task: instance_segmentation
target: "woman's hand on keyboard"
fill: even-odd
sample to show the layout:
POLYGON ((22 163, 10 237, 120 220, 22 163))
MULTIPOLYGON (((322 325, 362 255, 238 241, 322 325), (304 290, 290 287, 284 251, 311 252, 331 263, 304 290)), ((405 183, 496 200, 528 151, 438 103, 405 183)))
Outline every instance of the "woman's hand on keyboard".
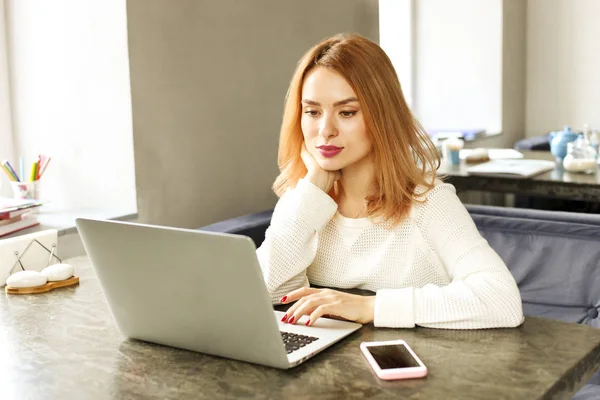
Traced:
POLYGON ((364 296, 345 293, 329 289, 305 288, 301 288, 291 292, 282 298, 280 302, 286 304, 296 301, 298 301, 288 309, 282 320, 283 322, 294 323, 298 321, 304 315, 310 316, 306 326, 313 325, 318 318, 329 315, 364 324, 372 322, 374 318, 374 308, 375 296, 364 296))

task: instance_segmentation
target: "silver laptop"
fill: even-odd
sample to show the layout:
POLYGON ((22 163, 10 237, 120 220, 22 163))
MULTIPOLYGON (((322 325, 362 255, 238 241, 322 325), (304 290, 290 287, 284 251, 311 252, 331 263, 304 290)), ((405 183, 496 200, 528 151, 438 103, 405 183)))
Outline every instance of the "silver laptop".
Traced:
POLYGON ((76 224, 117 326, 126 337, 278 368, 289 368, 297 365, 360 328, 361 324, 324 318, 319 318, 313 326, 308 327, 303 324, 305 316, 295 325, 281 323, 283 313, 274 311, 265 285, 252 240, 246 236, 129 223, 78 218, 76 224))

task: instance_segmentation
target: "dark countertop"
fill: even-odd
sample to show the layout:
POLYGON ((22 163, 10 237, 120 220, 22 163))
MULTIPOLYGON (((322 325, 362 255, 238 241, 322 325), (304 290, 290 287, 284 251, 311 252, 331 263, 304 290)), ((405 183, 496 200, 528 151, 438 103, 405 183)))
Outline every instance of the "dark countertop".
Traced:
MULTIPOLYGON (((473 164, 466 164, 463 159, 460 165, 450 165, 443 161, 437 173, 447 176, 444 180, 454 185, 458 191, 469 190, 476 190, 556 198, 596 202, 600 201, 600 166, 596 174, 589 174, 571 173, 564 170, 561 164, 557 164, 556 169, 529 178, 468 175, 467 168, 473 164)), ((555 161, 554 157, 550 152, 542 151, 521 151, 526 159, 535 159, 555 161)))
POLYGON ((253 398, 334 399, 362 398, 461 399, 511 399, 570 398, 600 366, 600 330, 587 326, 529 317, 519 328, 468 331, 425 329, 380 329, 369 325, 298 367, 285 371, 127 339, 117 331, 99 285, 86 257, 69 260, 81 280, 77 287, 59 289, 45 294, 19 296, 4 295, 0 301, 0 385, 3 399, 183 399, 253 398), (405 339, 429 368, 428 378, 402 381, 381 381, 375 376, 359 351, 360 341, 400 339, 405 339))

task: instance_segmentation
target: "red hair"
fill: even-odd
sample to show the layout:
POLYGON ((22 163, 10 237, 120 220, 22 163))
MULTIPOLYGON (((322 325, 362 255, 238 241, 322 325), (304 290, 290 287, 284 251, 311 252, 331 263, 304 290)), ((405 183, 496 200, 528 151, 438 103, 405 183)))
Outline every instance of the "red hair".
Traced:
POLYGON ((302 88, 306 75, 313 69, 319 67, 327 68, 343 76, 357 95, 373 146, 372 158, 375 172, 374 192, 367 197, 369 216, 381 216, 385 220, 391 220, 394 225, 406 216, 417 196, 416 190, 420 185, 419 196, 434 188, 437 168, 441 165, 439 155, 429 136, 412 114, 403 96, 400 84, 392 63, 384 51, 375 43, 361 36, 340 34, 327 39, 310 49, 299 61, 287 92, 280 134, 278 161, 280 172, 273 185, 274 192, 280 196, 290 187, 295 187, 297 182, 308 173, 300 156, 304 139, 301 127, 301 104, 302 88))

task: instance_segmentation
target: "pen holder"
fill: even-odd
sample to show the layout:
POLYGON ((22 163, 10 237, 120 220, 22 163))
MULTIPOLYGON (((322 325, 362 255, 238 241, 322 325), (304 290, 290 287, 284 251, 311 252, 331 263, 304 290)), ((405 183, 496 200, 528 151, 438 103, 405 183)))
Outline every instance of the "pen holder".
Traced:
POLYGON ((11 181, 11 185, 13 193, 14 199, 23 199, 40 200, 40 181, 26 182, 17 182, 11 181))

